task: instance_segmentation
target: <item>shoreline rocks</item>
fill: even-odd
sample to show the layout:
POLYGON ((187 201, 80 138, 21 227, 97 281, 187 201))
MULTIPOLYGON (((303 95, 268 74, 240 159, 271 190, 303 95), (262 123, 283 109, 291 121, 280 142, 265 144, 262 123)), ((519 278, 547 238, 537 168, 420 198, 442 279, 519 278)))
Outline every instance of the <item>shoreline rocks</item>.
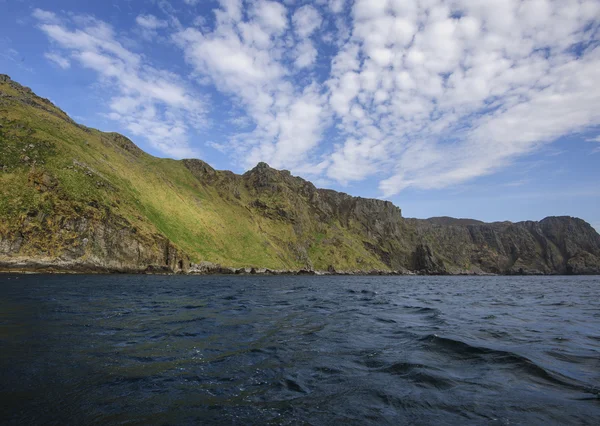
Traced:
POLYGON ((326 271, 302 269, 298 270, 277 270, 266 268, 245 267, 241 268, 226 267, 208 262, 202 262, 198 264, 191 264, 187 271, 172 269, 165 265, 150 265, 138 268, 107 266, 91 262, 79 261, 35 260, 20 258, 8 260, 0 260, 0 274, 62 274, 66 275, 99 274, 172 275, 205 276, 233 275, 238 276, 475 276, 506 276, 525 275, 529 276, 570 275, 575 274, 546 274, 539 271, 516 273, 497 274, 478 271, 461 271, 454 273, 441 273, 424 270, 416 271, 405 270, 401 271, 390 271, 376 270, 364 271, 360 270, 344 271, 326 271))

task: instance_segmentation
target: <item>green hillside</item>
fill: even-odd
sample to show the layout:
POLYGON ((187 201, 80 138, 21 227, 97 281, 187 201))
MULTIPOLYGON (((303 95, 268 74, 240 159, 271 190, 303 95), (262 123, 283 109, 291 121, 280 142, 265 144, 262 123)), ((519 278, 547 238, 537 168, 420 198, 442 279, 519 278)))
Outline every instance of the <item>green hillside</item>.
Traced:
POLYGON ((264 193, 244 183, 253 178, 252 172, 243 178, 227 172, 215 172, 210 181, 201 180, 188 169, 185 162, 153 157, 143 152, 125 137, 114 133, 105 133, 78 125, 57 107, 3 76, 0 80, 0 178, 0 232, 4 235, 23 234, 26 238, 18 253, 25 256, 60 256, 70 245, 78 243, 77 231, 60 229, 65 223, 82 218, 101 222, 108 217, 113 221, 122 221, 137 232, 141 241, 150 240, 153 234, 162 234, 194 262, 202 260, 234 266, 258 266, 276 269, 327 268, 332 262, 343 268, 354 268, 359 265, 369 268, 384 268, 383 264, 356 241, 350 229, 343 229, 335 221, 317 226, 305 225, 310 222, 310 213, 297 203, 291 203, 285 191, 264 193), (269 217, 266 211, 291 211, 298 221, 283 217, 269 217), (235 192, 223 194, 223 181, 235 192), (301 223, 304 228, 300 237, 293 228, 301 223))
POLYGON ((56 106, 5 76, 0 74, 0 270, 29 269, 92 272, 188 271, 192 263, 209 262, 234 268, 251 267, 279 270, 400 271, 414 270, 429 273, 592 273, 600 271, 600 236, 584 221, 570 217, 550 218, 537 222, 487 224, 472 220, 445 218, 423 220, 403 219, 399 208, 385 201, 355 197, 333 191, 318 189, 307 181, 261 163, 243 175, 216 170, 200 160, 163 160, 147 154, 122 135, 103 132, 78 125, 56 106))

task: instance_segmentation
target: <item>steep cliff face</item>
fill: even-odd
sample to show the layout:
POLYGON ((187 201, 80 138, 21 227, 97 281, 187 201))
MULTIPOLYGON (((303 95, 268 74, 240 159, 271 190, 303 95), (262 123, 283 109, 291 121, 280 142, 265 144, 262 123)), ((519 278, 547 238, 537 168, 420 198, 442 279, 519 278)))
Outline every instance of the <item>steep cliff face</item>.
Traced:
MULTIPOLYGON (((161 234, 141 231, 125 218, 91 197, 86 203, 72 199, 60 182, 47 171, 32 166, 28 173, 27 186, 19 194, 14 194, 16 205, 11 205, 4 200, 2 221, 0 219, 0 269, 19 270, 42 270, 92 272, 185 272, 189 267, 189 258, 161 234), (13 207, 21 207, 16 212, 13 207)), ((10 184, 19 185, 13 181, 6 180, 10 184)), ((7 190, 15 190, 17 186, 7 190)))
MULTIPOLYGON (((221 188, 227 194, 239 194, 240 188, 247 190, 253 199, 248 208, 270 220, 292 223, 298 241, 303 241, 306 248, 315 245, 314 236, 319 229, 337 227, 351 232, 355 239, 361 241, 364 248, 384 265, 383 269, 398 271, 417 271, 438 274, 481 273, 514 274, 587 274, 600 273, 600 236, 590 225, 580 219, 568 217, 549 217, 540 222, 502 223, 487 224, 478 220, 441 217, 424 220, 404 219, 399 208, 386 201, 356 197, 330 190, 318 189, 308 181, 292 176, 286 171, 278 171, 263 163, 241 176, 215 170, 200 160, 185 160, 187 166, 201 182, 221 188)), ((319 240, 320 247, 336 246, 340 241, 319 240)), ((308 258, 307 266, 312 268, 312 262, 308 258)), ((333 269, 339 270, 339 265, 332 264, 333 269)), ((355 269, 360 269, 360 262, 356 262, 355 269)))
POLYGON ((455 273, 467 270, 506 274, 600 273, 600 240, 596 231, 588 224, 580 219, 568 217, 550 217, 538 222, 503 223, 458 225, 437 225, 427 221, 411 220, 420 236, 441 259, 449 272, 455 273))
POLYGON ((122 218, 110 215, 102 219, 87 217, 68 218, 61 215, 46 215, 42 218, 27 217, 10 231, 0 234, 0 270, 32 270, 66 272, 106 272, 137 273, 146 272, 185 273, 190 267, 189 259, 166 238, 158 234, 147 236, 137 234, 137 230, 122 218))
POLYGON ((155 158, 143 152, 132 141, 116 133, 104 133, 74 123, 64 112, 6 76, 0 76, 0 269, 26 269, 75 271, 162 272, 186 272, 194 262, 193 272, 231 271, 224 267, 284 270, 419 272, 434 274, 478 273, 523 274, 539 273, 600 274, 600 236, 583 220, 567 217, 552 217, 536 222, 486 224, 475 220, 442 217, 425 220, 403 219, 401 210, 388 201, 361 198, 315 187, 312 183, 262 163, 242 175, 216 170, 200 159, 178 161, 155 158))

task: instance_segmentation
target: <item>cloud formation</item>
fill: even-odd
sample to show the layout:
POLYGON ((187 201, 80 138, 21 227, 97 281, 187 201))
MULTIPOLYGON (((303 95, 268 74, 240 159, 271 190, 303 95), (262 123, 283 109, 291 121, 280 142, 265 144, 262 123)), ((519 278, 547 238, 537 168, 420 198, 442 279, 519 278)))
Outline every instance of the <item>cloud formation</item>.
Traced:
POLYGON ((384 195, 391 196, 408 187, 427 189, 441 188, 491 173, 507 165, 511 160, 561 136, 600 122, 600 93, 595 69, 600 69, 600 50, 590 40, 597 39, 599 4, 594 1, 507 0, 479 1, 373 1, 357 0, 353 8, 353 34, 334 59, 330 81, 330 105, 341 122, 341 129, 348 139, 332 154, 333 162, 326 172, 331 178, 344 181, 359 180, 387 169, 391 175, 379 183, 384 195))
POLYGON ((136 23, 141 27, 150 30, 155 30, 160 28, 164 28, 168 26, 167 22, 163 20, 160 20, 153 15, 139 15, 136 19, 136 23))
MULTIPOLYGON (((61 53, 47 53, 45 57, 65 69, 70 66, 70 60, 78 63, 82 66, 97 73, 111 97, 108 101, 110 112, 106 115, 111 119, 117 121, 134 135, 144 137, 156 149, 170 156, 178 158, 198 155, 197 151, 190 146, 188 140, 188 130, 193 127, 199 127, 203 124, 205 108, 180 77, 168 72, 157 69, 145 62, 143 57, 127 49, 118 41, 111 26, 103 22, 87 16, 77 16, 60 20, 55 14, 36 9, 33 16, 39 20, 39 28, 46 34, 61 53)), ((153 20, 146 17, 141 21, 146 25, 157 24, 153 20)))
POLYGON ((231 147, 246 167, 261 161, 267 161, 275 167, 288 167, 297 170, 314 170, 320 167, 311 160, 310 153, 319 144, 328 116, 325 93, 322 87, 310 79, 300 84, 293 76, 294 63, 300 68, 309 68, 314 61, 316 50, 301 46, 307 39, 305 36, 299 44, 298 56, 294 53, 293 63, 289 55, 294 43, 285 32, 289 27, 289 12, 282 4, 264 0, 254 2, 245 12, 241 0, 223 0, 219 9, 215 11, 216 21, 212 30, 202 31, 195 28, 187 28, 175 34, 172 39, 183 51, 187 61, 199 76, 206 77, 221 91, 233 97, 242 107, 255 125, 253 132, 236 134, 231 141, 231 147))
MULTIPOLYGON (((204 144, 226 154, 235 162, 247 167, 261 161, 318 179, 346 184, 376 178, 381 195, 392 196, 407 188, 437 189, 455 185, 495 172, 560 137, 600 124, 600 88, 597 71, 600 67, 600 3, 594 0, 324 0, 307 4, 270 1, 220 0, 212 14, 193 18, 194 25, 174 16, 171 8, 168 16, 138 15, 134 24, 148 32, 162 31, 179 50, 191 72, 192 81, 152 67, 144 57, 124 48, 107 24, 87 17, 63 21, 53 13, 36 9, 34 15, 57 49, 46 56, 61 67, 60 58, 96 71, 104 79, 116 83, 117 92, 111 102, 111 116, 170 155, 181 156, 191 151, 186 139, 187 131, 203 121, 204 107, 191 88, 195 85, 226 95, 240 114, 229 118, 234 134, 204 144)), ((197 5, 197 0, 184 0, 180 7, 197 5)))
POLYGON ((59 54, 55 53, 48 52, 44 54, 46 58, 58 66, 63 69, 68 69, 71 65, 70 61, 59 54))

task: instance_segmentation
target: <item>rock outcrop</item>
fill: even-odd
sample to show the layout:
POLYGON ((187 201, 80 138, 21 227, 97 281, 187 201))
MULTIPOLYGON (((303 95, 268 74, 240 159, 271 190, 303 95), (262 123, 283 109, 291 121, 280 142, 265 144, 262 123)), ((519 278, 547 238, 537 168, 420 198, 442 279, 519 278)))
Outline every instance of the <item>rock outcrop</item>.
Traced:
POLYGON ((485 223, 475 220, 440 217, 424 220, 403 218, 401 209, 387 201, 357 197, 317 187, 305 180, 262 163, 241 175, 219 170, 196 158, 180 161, 159 159, 146 154, 129 139, 116 133, 105 133, 76 124, 60 109, 4 75, 0 75, 0 270, 36 270, 70 272, 124 272, 218 274, 332 274, 600 274, 600 235, 584 220, 568 217, 549 217, 539 222, 485 223))
POLYGON ((57 215, 41 213, 44 217, 26 217, 20 224, 14 224, 10 232, 0 233, 0 270, 7 270, 71 272, 166 273, 186 273, 190 266, 190 259, 161 234, 147 235, 139 234, 136 228, 122 218, 108 213, 101 217, 88 211, 78 216, 65 215, 64 211, 57 215), (39 222, 44 224, 44 230, 39 227, 39 222))

